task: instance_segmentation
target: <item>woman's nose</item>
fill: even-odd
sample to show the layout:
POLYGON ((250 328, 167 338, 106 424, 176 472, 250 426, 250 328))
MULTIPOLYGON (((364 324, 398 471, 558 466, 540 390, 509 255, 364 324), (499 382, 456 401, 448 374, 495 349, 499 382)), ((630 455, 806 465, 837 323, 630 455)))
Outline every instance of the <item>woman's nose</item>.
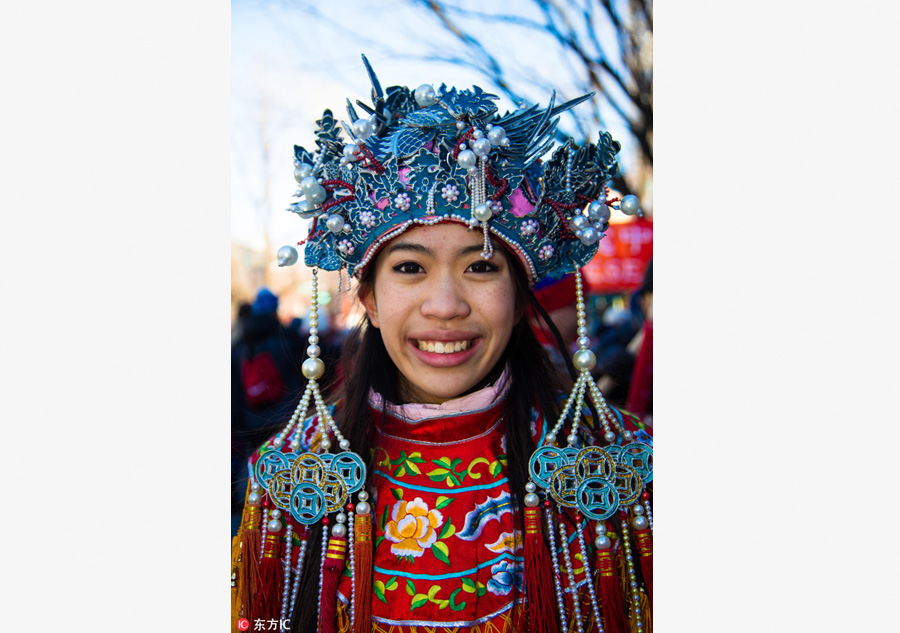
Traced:
POLYGON ((440 275, 435 278, 433 283, 429 285, 421 305, 421 313, 425 316, 437 318, 443 320, 448 320, 467 316, 471 310, 463 288, 459 282, 450 275, 440 275))

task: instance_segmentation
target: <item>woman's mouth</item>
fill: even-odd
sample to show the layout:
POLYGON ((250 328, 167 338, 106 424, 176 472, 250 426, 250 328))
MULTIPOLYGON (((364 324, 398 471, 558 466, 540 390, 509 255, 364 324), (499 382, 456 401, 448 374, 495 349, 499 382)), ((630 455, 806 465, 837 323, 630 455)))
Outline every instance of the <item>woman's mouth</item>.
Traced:
MULTIPOLYGON (((436 338, 412 338, 408 339, 412 352, 419 361, 428 366, 433 367, 446 368, 459 366, 468 362, 472 357, 477 355, 484 340, 479 336, 472 337, 471 333, 458 332, 445 335, 455 337, 450 340, 440 340, 436 338)), ((430 335, 422 333, 426 336, 430 335)))
POLYGON ((417 348, 421 351, 444 354, 450 354, 462 351, 468 350, 474 339, 466 339, 468 340, 446 341, 414 340, 417 348))

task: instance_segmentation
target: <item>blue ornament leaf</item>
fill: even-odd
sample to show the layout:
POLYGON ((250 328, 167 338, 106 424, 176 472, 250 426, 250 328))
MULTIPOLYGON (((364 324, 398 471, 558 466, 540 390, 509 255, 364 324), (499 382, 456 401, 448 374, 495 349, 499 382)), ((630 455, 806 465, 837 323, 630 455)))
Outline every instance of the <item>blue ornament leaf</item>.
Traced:
POLYGON ((399 157, 404 158, 408 157, 414 154, 434 137, 435 132, 431 129, 407 128, 393 135, 390 147, 392 153, 399 157))
POLYGON ((448 123, 453 120, 452 117, 448 117, 446 113, 433 108, 420 110, 407 114, 402 120, 402 124, 412 127, 436 127, 444 123, 448 123))

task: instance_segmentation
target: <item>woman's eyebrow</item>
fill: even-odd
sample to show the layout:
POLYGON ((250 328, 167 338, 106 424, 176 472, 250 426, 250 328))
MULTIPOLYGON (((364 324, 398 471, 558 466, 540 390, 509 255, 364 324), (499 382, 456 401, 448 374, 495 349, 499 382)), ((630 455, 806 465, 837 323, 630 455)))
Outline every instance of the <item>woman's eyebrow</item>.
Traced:
POLYGON ((434 252, 422 244, 405 242, 399 242, 388 247, 387 252, 388 254, 400 251, 408 251, 428 255, 434 257, 434 252))
POLYGON ((483 252, 484 248, 483 244, 475 244, 462 248, 458 251, 457 256, 460 257, 466 256, 474 252, 483 252))
MULTIPOLYGON (((387 248, 387 254, 404 251, 418 253, 434 257, 436 256, 435 251, 424 245, 413 242, 401 242, 393 244, 387 248)), ((470 245, 462 248, 457 251, 457 257, 464 257, 476 252, 480 253, 483 249, 483 245, 479 243, 470 245)))

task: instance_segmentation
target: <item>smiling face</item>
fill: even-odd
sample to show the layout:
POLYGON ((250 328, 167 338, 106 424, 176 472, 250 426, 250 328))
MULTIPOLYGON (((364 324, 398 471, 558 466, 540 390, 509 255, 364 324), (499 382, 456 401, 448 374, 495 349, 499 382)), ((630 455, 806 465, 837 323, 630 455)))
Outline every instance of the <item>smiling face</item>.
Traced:
POLYGON ((372 325, 379 329, 387 351, 400 373, 401 392, 407 402, 442 403, 470 391, 484 379, 502 356, 517 320, 515 283, 511 266, 503 248, 495 247, 491 260, 482 258, 483 234, 458 223, 443 223, 409 230, 384 246, 375 263, 374 284, 364 290, 361 297, 372 325))

